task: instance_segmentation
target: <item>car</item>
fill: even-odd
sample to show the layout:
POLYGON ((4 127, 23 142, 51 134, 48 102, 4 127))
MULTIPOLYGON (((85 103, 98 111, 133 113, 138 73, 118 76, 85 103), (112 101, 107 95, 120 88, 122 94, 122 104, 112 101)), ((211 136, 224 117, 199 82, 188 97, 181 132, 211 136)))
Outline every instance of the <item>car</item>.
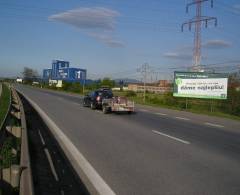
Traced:
POLYGON ((102 109, 102 100, 105 99, 109 99, 113 98, 113 94, 111 89, 107 88, 100 88, 100 89, 93 91, 86 95, 83 99, 83 106, 88 107, 90 107, 92 109, 102 109))

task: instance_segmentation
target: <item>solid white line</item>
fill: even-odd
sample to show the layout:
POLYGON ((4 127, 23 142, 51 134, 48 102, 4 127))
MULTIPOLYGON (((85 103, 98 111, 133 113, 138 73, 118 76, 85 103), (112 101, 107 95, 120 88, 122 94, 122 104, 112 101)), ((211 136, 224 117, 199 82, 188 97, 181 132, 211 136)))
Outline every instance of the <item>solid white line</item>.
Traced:
POLYGON ((44 147, 45 143, 45 142, 39 129, 38 132, 42 143, 44 147))
POLYGON ((223 128, 224 126, 212 123, 205 122, 204 124, 207 125, 215 127, 223 128))
POLYGON ((52 159, 49 152, 47 148, 44 149, 46 155, 51 168, 51 170, 53 174, 56 181, 59 181, 59 179, 54 166, 53 163, 52 159))
POLYGON ((63 132, 53 121, 37 104, 26 95, 24 94, 25 97, 31 104, 36 110, 43 119, 56 138, 60 144, 61 148, 65 151, 66 156, 70 159, 73 166, 80 177, 84 176, 82 177, 85 182, 85 184, 92 193, 96 193, 100 195, 116 195, 115 193, 107 184, 87 160, 76 147, 71 141, 63 132), (93 186, 94 190, 90 187, 93 186))
POLYGON ((151 131, 157 134, 162 135, 175 140, 185 144, 190 144, 190 142, 184 140, 171 136, 164 133, 158 132, 160 131, 153 130, 151 131))
POLYGON ((176 119, 185 120, 190 120, 190 119, 182 117, 175 117, 176 119))
POLYGON ((156 113, 154 114, 159 115, 166 116, 168 114, 162 113, 156 113))

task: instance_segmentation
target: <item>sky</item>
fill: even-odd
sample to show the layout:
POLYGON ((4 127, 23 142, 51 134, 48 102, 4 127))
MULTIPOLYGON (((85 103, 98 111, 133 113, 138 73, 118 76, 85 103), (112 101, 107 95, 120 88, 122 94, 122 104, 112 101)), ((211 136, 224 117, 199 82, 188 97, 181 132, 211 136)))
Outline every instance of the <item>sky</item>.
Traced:
MULTIPOLYGON (((88 69, 88 78, 101 78, 107 76, 114 78, 139 78, 138 71, 142 64, 148 63, 151 68, 152 74, 163 79, 171 74, 173 70, 180 70, 185 67, 190 67, 193 63, 192 53, 193 48, 194 28, 190 32, 186 26, 182 33, 180 25, 195 16, 195 6, 191 6, 186 14, 186 4, 195 0, 150 0, 146 1, 134 0, 46 0, 37 1, 23 0, 10 0, 6 1, 0 0, 0 41, 1 45, 0 56, 0 77, 10 77, 21 76, 24 67, 29 67, 37 70, 41 76, 43 68, 51 68, 51 62, 55 59, 70 61, 70 66, 88 69)), ((202 15, 207 16, 218 17, 218 27, 214 26, 213 22, 209 22, 208 28, 202 28, 202 59, 201 64, 215 64, 228 70, 240 63, 240 24, 240 0, 216 0, 212 9, 210 1, 202 4, 202 15)))

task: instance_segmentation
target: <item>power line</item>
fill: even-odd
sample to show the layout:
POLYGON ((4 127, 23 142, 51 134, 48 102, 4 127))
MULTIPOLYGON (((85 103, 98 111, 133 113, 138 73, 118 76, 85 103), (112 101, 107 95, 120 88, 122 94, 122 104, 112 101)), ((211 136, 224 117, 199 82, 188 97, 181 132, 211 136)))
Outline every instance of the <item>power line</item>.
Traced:
MULTIPOLYGON (((197 70, 200 64, 201 60, 201 29, 202 23, 205 23, 205 26, 207 29, 209 21, 214 20, 215 22, 215 27, 217 24, 217 18, 215 17, 202 16, 202 4, 205 2, 210 1, 210 0, 193 0, 192 2, 187 4, 186 7, 186 11, 188 14, 189 7, 195 5, 196 5, 196 13, 195 17, 186 22, 185 21, 182 25, 182 32, 184 28, 184 26, 188 25, 190 32, 193 24, 194 26, 195 24, 194 43, 194 50, 193 54, 194 62, 194 66, 197 70)), ((211 8, 212 6, 213 8, 213 0, 211 0, 211 8)))
POLYGON ((138 70, 142 75, 143 76, 144 88, 144 95, 143 100, 145 104, 146 96, 146 85, 147 79, 149 72, 150 67, 148 63, 144 63, 138 70))

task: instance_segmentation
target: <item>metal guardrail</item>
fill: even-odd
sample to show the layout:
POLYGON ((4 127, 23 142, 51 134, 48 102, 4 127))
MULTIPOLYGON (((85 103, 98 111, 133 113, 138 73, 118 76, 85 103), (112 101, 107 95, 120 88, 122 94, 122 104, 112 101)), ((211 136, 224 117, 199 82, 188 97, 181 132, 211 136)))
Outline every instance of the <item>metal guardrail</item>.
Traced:
POLYGON ((26 122, 24 109, 21 100, 18 95, 17 95, 19 102, 21 117, 22 135, 21 150, 21 154, 20 165, 23 170, 22 171, 20 181, 20 195, 24 195, 29 194, 27 195, 32 195, 34 194, 33 185, 32 174, 30 160, 29 148, 27 131, 27 127, 26 122))
MULTIPOLYGON (((11 88, 10 98, 10 102, 7 113, 2 124, 0 128, 0 144, 3 143, 3 142, 6 137, 7 130, 9 132, 16 137, 21 139, 20 163, 19 165, 11 165, 11 169, 10 167, 8 171, 7 169, 8 174, 5 174, 9 184, 10 185, 14 188, 18 187, 19 191, 19 195, 33 195, 34 193, 33 187, 31 167, 30 163, 30 159, 28 143, 27 128, 24 109, 20 98, 17 93, 15 89, 11 88), (21 123, 21 127, 7 126, 9 121, 10 117, 16 117, 21 123), (15 110, 16 112, 13 111, 15 110)), ((2 180, 3 178, 3 170, 1 170, 1 172, 0 177, 2 174, 2 180)), ((5 195, 0 190, 0 194, 5 195)))

